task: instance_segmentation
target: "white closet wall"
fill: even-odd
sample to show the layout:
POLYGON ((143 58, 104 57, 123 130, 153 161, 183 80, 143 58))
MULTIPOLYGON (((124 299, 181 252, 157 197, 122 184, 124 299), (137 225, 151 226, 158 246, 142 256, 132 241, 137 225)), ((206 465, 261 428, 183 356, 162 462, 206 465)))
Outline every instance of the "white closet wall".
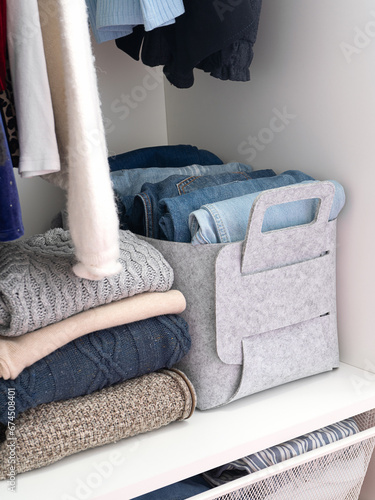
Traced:
POLYGON ((24 179, 19 176, 18 171, 14 170, 19 195, 22 214, 22 218, 25 232, 21 239, 47 231, 50 227, 52 218, 59 212, 64 205, 65 195, 63 191, 44 180, 38 177, 24 179))
POLYGON ((102 100, 102 107, 109 154, 116 154, 143 147, 163 145, 168 143, 167 132, 163 73, 161 67, 154 68, 146 67, 140 62, 135 61, 116 47, 114 41, 98 44, 93 42, 99 86, 102 100))

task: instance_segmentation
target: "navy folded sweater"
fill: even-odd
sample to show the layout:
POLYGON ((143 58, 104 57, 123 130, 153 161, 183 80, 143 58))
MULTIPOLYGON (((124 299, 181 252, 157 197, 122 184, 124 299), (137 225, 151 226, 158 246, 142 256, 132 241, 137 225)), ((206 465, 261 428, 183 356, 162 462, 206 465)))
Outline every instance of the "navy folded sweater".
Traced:
POLYGON ((108 386, 164 368, 170 368, 188 352, 191 342, 187 323, 179 315, 164 315, 87 334, 67 344, 23 370, 15 380, 0 379, 0 422, 4 424, 8 422, 8 389, 14 389, 15 399, 15 415, 41 404, 85 395, 108 386))

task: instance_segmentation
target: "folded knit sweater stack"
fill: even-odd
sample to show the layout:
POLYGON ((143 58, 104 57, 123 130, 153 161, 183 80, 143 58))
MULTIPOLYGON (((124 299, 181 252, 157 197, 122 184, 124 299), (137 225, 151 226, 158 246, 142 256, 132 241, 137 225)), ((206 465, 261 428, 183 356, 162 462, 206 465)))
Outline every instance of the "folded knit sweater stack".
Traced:
MULTIPOLYGON (((16 472, 35 469, 81 450, 113 441, 113 422, 103 418, 104 407, 113 410, 119 429, 116 439, 153 429, 190 415, 195 408, 194 390, 184 374, 170 370, 190 349, 190 338, 187 324, 179 315, 186 307, 184 296, 177 290, 172 290, 173 270, 157 250, 128 231, 120 231, 120 273, 97 281, 77 277, 72 270, 75 261, 74 250, 69 231, 57 228, 20 242, 0 245, 0 423, 7 431, 0 434, 0 458, 4 452, 14 423, 19 445, 28 447, 28 458, 18 449, 16 472), (40 419, 54 426, 49 449, 55 450, 58 442, 62 453, 51 453, 47 460, 43 441, 33 440, 33 431, 41 433, 34 425, 40 419), (73 414, 80 420, 80 438, 76 439, 77 426, 69 426, 73 414), (86 431, 89 436, 101 434, 98 440, 85 439, 86 431), (96 410, 88 413, 82 410, 92 406, 96 410), (132 420, 125 419, 131 406, 132 420), (23 441, 26 428, 28 441, 23 441), (37 417, 41 411, 44 418, 37 417)), ((0 479, 7 478, 6 461, 0 460, 0 479)))

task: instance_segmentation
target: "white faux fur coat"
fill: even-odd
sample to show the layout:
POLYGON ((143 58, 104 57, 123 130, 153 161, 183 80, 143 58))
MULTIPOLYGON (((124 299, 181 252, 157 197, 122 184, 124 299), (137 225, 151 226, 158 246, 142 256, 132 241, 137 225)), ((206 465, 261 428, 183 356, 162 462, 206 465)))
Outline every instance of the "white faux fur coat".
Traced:
MULTIPOLYGON (((107 157, 107 150, 93 55, 90 38, 85 0, 38 0, 38 5, 48 77, 50 88, 61 167, 60 171, 46 176, 48 180, 66 190, 69 228, 74 245, 77 262, 73 269, 75 274, 83 278, 96 280, 120 272, 119 253, 119 226, 107 157)), ((13 2, 29 2, 29 0, 9 0, 13 2)))

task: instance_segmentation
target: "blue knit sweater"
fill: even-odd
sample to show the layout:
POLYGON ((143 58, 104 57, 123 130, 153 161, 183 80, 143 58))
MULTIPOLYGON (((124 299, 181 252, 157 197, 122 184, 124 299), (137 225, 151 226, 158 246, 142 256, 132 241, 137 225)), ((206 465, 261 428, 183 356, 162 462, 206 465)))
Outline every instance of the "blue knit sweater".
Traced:
POLYGON ((23 370, 15 380, 0 379, 0 422, 5 424, 8 420, 8 389, 15 388, 15 409, 16 415, 28 409, 44 403, 72 398, 88 394, 119 382, 164 368, 170 368, 188 352, 191 342, 187 324, 179 315, 164 315, 121 326, 106 329, 85 335, 67 344, 23 370))

